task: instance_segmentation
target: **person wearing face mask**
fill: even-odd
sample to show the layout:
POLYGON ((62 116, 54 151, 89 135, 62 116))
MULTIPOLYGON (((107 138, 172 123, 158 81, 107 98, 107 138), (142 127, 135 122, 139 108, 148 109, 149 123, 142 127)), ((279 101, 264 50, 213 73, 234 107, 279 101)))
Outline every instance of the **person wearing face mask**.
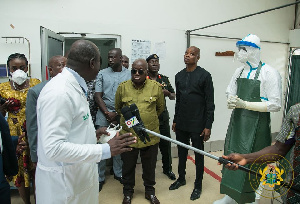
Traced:
MULTIPOLYGON (((281 77, 277 70, 266 64, 261 62, 260 55, 260 40, 256 35, 250 34, 243 39, 235 44, 239 50, 234 57, 244 65, 236 70, 226 90, 228 108, 233 110, 225 139, 224 154, 226 155, 233 153, 248 154, 262 149, 271 144, 270 116, 270 112, 276 112, 280 110, 281 106, 281 77)), ((224 198, 213 203, 216 204, 247 203, 259 203, 259 195, 261 190, 257 189, 257 195, 255 195, 255 191, 250 184, 249 175, 243 171, 233 172, 223 168, 222 175, 222 179, 220 189, 221 194, 226 194, 224 198)))
MULTIPOLYGON (((0 84, 0 96, 8 100, 4 104, 0 105, 0 110, 4 117, 8 111, 8 116, 7 120, 9 127, 11 136, 19 136, 24 135, 25 109, 27 93, 29 88, 36 85, 40 83, 40 80, 36 79, 29 78, 27 75, 28 67, 28 63, 27 59, 24 54, 16 53, 10 55, 7 61, 7 66, 11 74, 11 77, 9 81, 0 84)), ((25 203, 30 203, 30 178, 32 174, 32 163, 29 156, 29 150, 30 149, 26 148, 21 151, 17 151, 18 165, 19 167, 18 174, 12 178, 9 178, 9 180, 13 180, 14 184, 18 189, 21 197, 25 203)), ((24 143, 28 144, 26 134, 19 139, 19 143, 24 143)), ((29 147, 26 144, 25 147, 29 147)))

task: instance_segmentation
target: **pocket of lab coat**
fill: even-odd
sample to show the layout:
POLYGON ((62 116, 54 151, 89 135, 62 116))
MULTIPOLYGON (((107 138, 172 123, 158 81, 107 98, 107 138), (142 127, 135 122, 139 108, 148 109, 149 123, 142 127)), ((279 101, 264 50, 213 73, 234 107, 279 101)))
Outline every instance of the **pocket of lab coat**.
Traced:
POLYGON ((83 191, 85 191, 90 188, 94 185, 94 183, 98 181, 97 176, 97 168, 96 163, 79 163, 81 164, 77 164, 69 165, 64 167, 64 176, 67 198, 67 199, 71 199, 76 196, 80 195, 83 191))

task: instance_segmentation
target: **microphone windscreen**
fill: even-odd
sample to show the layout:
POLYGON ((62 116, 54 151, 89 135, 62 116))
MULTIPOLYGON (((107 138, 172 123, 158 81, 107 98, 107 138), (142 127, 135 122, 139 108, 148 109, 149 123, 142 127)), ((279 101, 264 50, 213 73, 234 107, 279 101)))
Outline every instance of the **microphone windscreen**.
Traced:
POLYGON ((130 105, 130 110, 133 111, 138 111, 138 108, 135 103, 134 103, 130 105))
POLYGON ((147 140, 150 141, 150 139, 146 132, 143 131, 144 126, 142 123, 142 121, 140 124, 139 120, 141 121, 138 109, 136 105, 137 104, 131 104, 130 107, 126 106, 121 109, 121 112, 125 120, 125 123, 128 128, 133 128, 134 131, 138 136, 141 140, 143 142, 146 144, 145 136, 146 138, 147 136, 147 140))
POLYGON ((132 115, 130 108, 128 106, 124 106, 121 110, 121 112, 125 120, 128 120, 133 117, 133 113, 132 115))

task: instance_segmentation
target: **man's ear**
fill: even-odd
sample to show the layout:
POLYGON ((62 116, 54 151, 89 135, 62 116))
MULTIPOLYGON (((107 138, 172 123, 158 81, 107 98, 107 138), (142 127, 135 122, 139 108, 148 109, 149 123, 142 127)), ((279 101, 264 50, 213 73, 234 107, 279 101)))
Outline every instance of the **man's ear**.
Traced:
POLYGON ((94 69, 95 67, 95 58, 91 58, 89 64, 90 68, 94 69))
POLYGON ((53 72, 53 68, 49 67, 48 68, 49 73, 51 76, 53 72))

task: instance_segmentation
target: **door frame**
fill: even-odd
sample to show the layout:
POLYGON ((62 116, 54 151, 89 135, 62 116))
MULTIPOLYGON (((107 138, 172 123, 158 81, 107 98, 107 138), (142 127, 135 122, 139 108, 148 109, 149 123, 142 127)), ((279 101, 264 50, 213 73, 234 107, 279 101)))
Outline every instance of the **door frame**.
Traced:
POLYGON ((48 79, 49 74, 47 66, 48 64, 49 58, 52 56, 49 56, 48 47, 48 38, 52 38, 62 42, 63 44, 63 48, 62 53, 65 53, 65 40, 68 39, 84 39, 89 40, 87 39, 108 40, 114 40, 115 42, 115 47, 117 48, 121 48, 121 35, 115 34, 97 34, 85 33, 81 33, 67 32, 69 33, 63 32, 59 32, 57 33, 51 30, 44 27, 40 26, 41 46, 41 75, 42 81, 44 81, 48 79))
POLYGON ((115 40, 115 47, 117 48, 121 48, 121 35, 113 34, 99 34, 81 33, 66 33, 60 32, 56 34, 58 34, 62 36, 66 39, 74 38, 77 39, 87 39, 85 40, 91 39, 108 40, 115 40))
POLYGON ((56 33, 55 32, 41 26, 40 28, 41 44, 41 75, 42 81, 48 80, 49 78, 49 72, 47 67, 48 65, 49 58, 50 58, 48 50, 48 38, 52 38, 62 42, 63 44, 63 48, 62 53, 64 53, 64 43, 65 39, 64 36, 61 35, 56 33))

